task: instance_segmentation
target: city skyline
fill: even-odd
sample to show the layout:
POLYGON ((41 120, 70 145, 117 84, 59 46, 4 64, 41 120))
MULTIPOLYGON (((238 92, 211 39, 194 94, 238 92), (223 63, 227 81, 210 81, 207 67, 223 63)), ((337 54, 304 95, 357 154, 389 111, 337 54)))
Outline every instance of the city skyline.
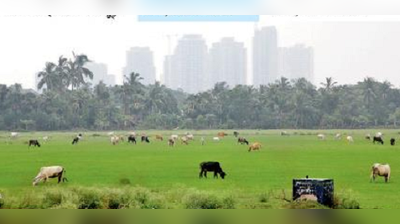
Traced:
MULTIPOLYGON (((180 89, 190 93, 195 93, 211 89, 217 82, 225 82, 228 86, 233 87, 237 85, 252 85, 257 86, 272 83, 281 77, 285 77, 289 79, 305 78, 311 82, 313 81, 313 55, 309 56, 303 52, 312 51, 312 47, 307 47, 303 44, 299 44, 289 47, 278 47, 278 32, 275 27, 270 26, 255 30, 253 41, 253 73, 248 72, 250 57, 243 42, 236 41, 234 37, 223 37, 217 42, 211 43, 211 46, 207 46, 205 38, 199 34, 186 34, 179 39, 173 54, 165 56, 164 64, 160 79, 156 80, 156 72, 157 68, 154 65, 153 51, 148 47, 130 47, 126 52, 126 64, 122 70, 122 74, 123 79, 133 72, 138 73, 142 79, 141 82, 145 85, 153 84, 157 81, 166 86, 172 89, 180 89), (248 81, 251 74, 254 82, 250 84, 248 81), (259 68, 257 71, 257 63, 260 64, 259 68)), ((115 75, 108 75, 108 66, 104 63, 89 62, 86 67, 92 71, 94 75, 94 80, 86 80, 93 85, 97 85, 101 81, 107 85, 115 85, 115 75)), ((35 86, 38 82, 37 77, 35 77, 35 86)))
MULTIPOLYGON (((313 47, 314 60, 313 73, 315 85, 319 85, 327 77, 331 77, 339 83, 346 84, 354 84, 366 77, 373 77, 380 81, 389 81, 396 86, 400 84, 397 77, 400 72, 400 67, 396 61, 400 53, 400 44, 396 41, 400 36, 400 21, 375 21, 374 17, 362 22, 344 18, 339 21, 328 21, 317 18, 305 18, 261 16, 259 23, 142 23, 135 21, 134 16, 122 16, 114 21, 101 21, 98 17, 72 18, 57 17, 50 19, 39 17, 11 17, 0 21, 1 28, 3 35, 0 42, 0 60, 5 62, 0 69, 0 82, 9 85, 15 83, 22 83, 25 88, 32 88, 35 82, 34 74, 42 70, 47 61, 55 62, 59 56, 72 57, 72 51, 79 54, 87 54, 92 61, 106 63, 111 74, 116 75, 116 83, 122 84, 122 70, 126 62, 126 51, 132 47, 150 47, 154 54, 154 63, 157 68, 156 78, 160 81, 164 68, 165 55, 171 55, 176 46, 177 42, 184 34, 202 34, 209 48, 224 37, 234 37, 236 41, 243 42, 249 56, 247 74, 252 72, 252 39, 255 30, 265 26, 276 26, 278 33, 278 47, 289 47, 299 44, 313 47), (90 26, 91 31, 89 35, 79 35, 63 32, 60 27, 72 26, 76 27, 76 33, 85 33, 90 26), (55 31, 51 33, 45 31, 50 27, 55 31), (35 32, 37 35, 28 35, 35 32)), ((248 78, 247 82, 252 83, 252 78, 248 78)))

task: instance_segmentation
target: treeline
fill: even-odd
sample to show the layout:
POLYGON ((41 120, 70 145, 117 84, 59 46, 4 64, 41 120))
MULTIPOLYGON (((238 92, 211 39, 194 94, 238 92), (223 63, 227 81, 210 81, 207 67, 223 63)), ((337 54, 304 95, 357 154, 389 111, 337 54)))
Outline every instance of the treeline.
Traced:
POLYGON ((109 87, 102 83, 95 86, 88 84, 85 80, 93 78, 93 73, 83 66, 89 61, 87 55, 75 55, 72 59, 60 57, 57 63, 47 63, 44 69, 38 75, 40 79, 39 88, 43 90, 41 94, 25 90, 18 84, 10 86, 0 85, 0 130, 65 130, 78 129, 101 130, 148 129, 274 129, 292 128, 291 129, 396 127, 400 118, 400 91, 387 82, 379 82, 371 78, 367 78, 355 85, 339 85, 328 77, 320 89, 304 79, 290 80, 282 78, 274 83, 258 87, 240 85, 230 88, 224 83, 217 83, 212 90, 191 95, 169 89, 159 83, 146 86, 142 85, 140 74, 133 73, 126 77, 123 84, 109 87))

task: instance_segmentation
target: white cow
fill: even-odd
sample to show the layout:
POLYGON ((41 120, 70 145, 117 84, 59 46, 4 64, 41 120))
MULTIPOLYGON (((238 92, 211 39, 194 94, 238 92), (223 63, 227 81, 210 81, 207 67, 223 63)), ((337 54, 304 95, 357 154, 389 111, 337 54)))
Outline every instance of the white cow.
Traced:
POLYGON ((58 183, 60 183, 62 179, 63 183, 64 182, 68 180, 64 177, 63 179, 63 174, 66 172, 64 168, 61 166, 50 166, 48 167, 41 167, 40 171, 37 176, 33 179, 33 186, 37 186, 40 181, 46 182, 48 179, 49 178, 58 178, 58 183))
POLYGON ((17 132, 11 132, 10 137, 13 138, 17 138, 19 135, 19 133, 17 132))
POLYGON ((353 137, 351 136, 347 136, 346 139, 349 143, 353 143, 354 141, 353 137))
POLYGON ((218 137, 213 137, 213 140, 216 141, 220 141, 220 138, 218 137))
POLYGON ((194 140, 194 135, 192 134, 186 134, 187 139, 190 140, 194 140))
POLYGON ((48 136, 44 136, 43 139, 46 143, 47 142, 49 138, 48 136))
POLYGON ((118 144, 122 139, 120 138, 122 137, 117 136, 113 136, 110 138, 110 142, 114 145, 118 144))
POLYGON ((178 135, 171 135, 171 137, 169 137, 175 141, 179 138, 178 135))
POLYGON ((371 175, 370 179, 374 181, 375 181, 376 177, 379 176, 383 176, 385 178, 385 182, 389 182, 391 170, 389 164, 384 164, 374 163, 371 170, 371 175))
POLYGON ((318 139, 323 140, 327 139, 325 138, 327 137, 323 134, 319 134, 317 135, 318 139))
POLYGON ((340 140, 342 138, 342 134, 338 133, 335 135, 335 140, 340 140))

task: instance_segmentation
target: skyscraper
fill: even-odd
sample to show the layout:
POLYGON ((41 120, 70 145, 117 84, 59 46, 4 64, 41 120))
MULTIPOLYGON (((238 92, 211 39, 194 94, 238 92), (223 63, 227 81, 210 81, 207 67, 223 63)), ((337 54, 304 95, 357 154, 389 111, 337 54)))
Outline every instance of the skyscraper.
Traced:
POLYGON ((149 47, 132 47, 126 54, 126 66, 123 71, 123 76, 129 76, 131 72, 139 73, 142 78, 141 82, 146 85, 150 84, 154 84, 156 80, 156 73, 154 63, 153 53, 149 47))
POLYGON ((209 81, 209 76, 207 76, 207 58, 208 52, 206 43, 201 35, 184 35, 178 42, 173 55, 166 57, 164 67, 164 75, 165 85, 173 89, 181 89, 189 93, 196 93, 205 90, 209 81))
POLYGON ((102 82, 108 86, 112 86, 115 85, 115 76, 113 75, 109 75, 108 72, 108 68, 106 64, 102 63, 89 62, 83 66, 87 68, 93 73, 93 80, 86 79, 86 81, 91 83, 93 86, 98 84, 101 82, 102 82))
POLYGON ((264 85, 275 81, 278 77, 278 50, 277 35, 277 31, 275 27, 264 27, 256 31, 253 39, 253 85, 255 86, 264 85))
POLYGON ((297 44, 290 47, 283 47, 279 49, 279 70, 280 76, 290 79, 306 78, 308 81, 313 82, 314 74, 314 53, 312 47, 307 47, 302 44, 297 44))
POLYGON ((246 84, 247 62, 247 53, 243 43, 235 41, 234 38, 222 38, 221 41, 213 44, 210 50, 210 62, 209 62, 211 78, 211 83, 207 83, 208 88, 211 88, 215 83, 220 82, 225 82, 231 87, 241 84, 243 85, 246 84))

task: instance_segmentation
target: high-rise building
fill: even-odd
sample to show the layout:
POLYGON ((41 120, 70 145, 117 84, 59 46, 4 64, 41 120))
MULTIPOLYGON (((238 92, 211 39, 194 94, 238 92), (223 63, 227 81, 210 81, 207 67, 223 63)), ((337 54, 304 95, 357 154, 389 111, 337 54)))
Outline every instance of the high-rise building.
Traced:
POLYGON ((186 92, 191 93, 196 93, 200 91, 206 90, 209 80, 209 76, 207 73, 207 61, 208 49, 205 41, 201 35, 185 35, 179 40, 174 52, 172 55, 166 57, 164 65, 164 78, 166 86, 173 89, 181 89, 186 92))
POLYGON ((253 39, 253 85, 256 86, 263 85, 274 82, 278 77, 278 50, 277 35, 277 31, 275 27, 264 27, 256 31, 253 39))
POLYGON ((297 44, 290 47, 285 47, 279 48, 279 73, 281 77, 285 77, 291 79, 306 78, 308 81, 313 82, 314 74, 314 52, 312 47, 307 47, 302 44, 297 44))
POLYGON ((86 79, 86 81, 92 84, 93 86, 98 84, 101 82, 102 82, 108 86, 112 86, 115 85, 115 76, 113 75, 109 75, 108 72, 108 68, 106 64, 102 63, 89 62, 83 66, 87 68, 93 73, 93 80, 86 79))
POLYGON ((244 43, 235 41, 234 38, 223 38, 220 42, 214 43, 210 51, 209 71, 211 75, 211 83, 207 83, 207 85, 210 89, 216 82, 225 82, 231 87, 241 84, 242 85, 246 85, 247 61, 246 48, 244 47, 244 43))
POLYGON ((131 72, 139 73, 142 78, 141 82, 146 85, 150 84, 154 84, 156 80, 156 70, 154 64, 153 52, 151 51, 149 47, 132 47, 126 54, 126 66, 123 71, 123 76, 129 76, 131 72))

